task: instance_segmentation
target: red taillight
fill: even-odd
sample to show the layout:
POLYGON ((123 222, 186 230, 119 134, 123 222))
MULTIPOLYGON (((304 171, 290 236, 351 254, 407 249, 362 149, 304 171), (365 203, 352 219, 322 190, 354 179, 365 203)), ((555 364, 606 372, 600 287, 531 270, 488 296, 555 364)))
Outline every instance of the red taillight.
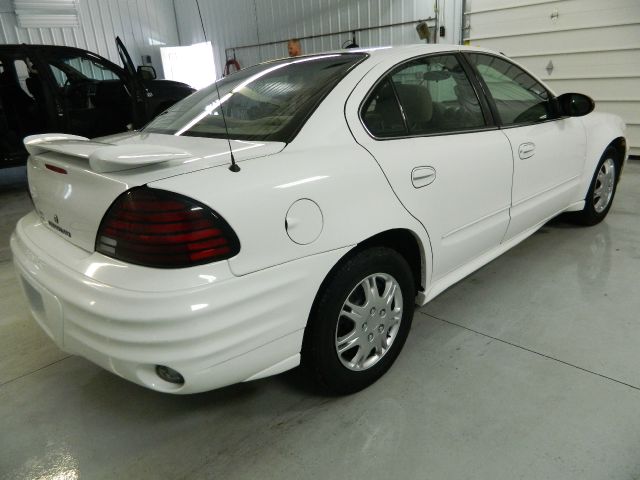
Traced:
POLYGON ((63 168, 53 165, 49 164, 45 164, 46 169, 50 170, 57 173, 63 174, 67 174, 67 171, 63 168))
POLYGON ((170 192, 146 187, 139 187, 128 191, 117 198, 103 218, 96 239, 96 251, 108 256, 127 262, 151 267, 170 268, 182 268, 227 259, 239 253, 239 240, 227 222, 208 207, 184 196, 170 192))

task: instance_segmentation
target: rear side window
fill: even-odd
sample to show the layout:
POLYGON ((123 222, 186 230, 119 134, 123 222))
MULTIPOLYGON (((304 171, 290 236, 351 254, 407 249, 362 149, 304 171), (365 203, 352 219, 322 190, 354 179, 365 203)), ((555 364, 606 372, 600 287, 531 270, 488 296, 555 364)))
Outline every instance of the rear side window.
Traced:
POLYGON ((371 134, 377 137, 389 137, 406 135, 406 130, 402 114, 392 85, 390 79, 384 79, 377 87, 368 98, 363 107, 363 113, 362 118, 365 125, 371 134))
POLYGON ((197 92, 176 104, 155 119, 145 128, 145 132, 216 138, 226 138, 227 134, 220 109, 224 115, 230 138, 241 140, 272 141, 289 142, 319 103, 348 72, 351 68, 366 58, 366 54, 329 54, 313 57, 303 57, 272 62, 244 69, 217 82, 220 94, 219 99, 215 84, 197 92))
POLYGON ((363 106, 362 119, 371 134, 377 137, 388 137, 408 135, 426 135, 460 131, 481 128, 486 125, 479 100, 467 76, 454 54, 423 57, 401 65, 388 75, 372 93, 363 106))
POLYGON ((475 66, 488 88, 500 116, 503 125, 514 125, 538 122, 548 120, 556 117, 551 101, 551 96, 544 86, 521 68, 499 57, 483 54, 470 54, 469 58, 475 66))

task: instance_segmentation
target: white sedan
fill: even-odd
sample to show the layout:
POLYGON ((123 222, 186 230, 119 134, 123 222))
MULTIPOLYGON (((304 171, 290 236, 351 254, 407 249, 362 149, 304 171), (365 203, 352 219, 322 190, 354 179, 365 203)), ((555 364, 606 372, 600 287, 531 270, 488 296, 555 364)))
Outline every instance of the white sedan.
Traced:
POLYGON ((34 319, 63 350, 83 357, 122 377, 159 392, 192 393, 276 374, 303 364, 320 384, 333 392, 350 393, 370 385, 388 370, 400 352, 410 329, 415 304, 423 305, 456 282, 528 237, 552 217, 567 211, 580 223, 593 226, 607 216, 627 154, 623 122, 616 116, 593 112, 593 100, 581 94, 554 95, 542 82, 503 55, 472 47, 420 45, 396 48, 337 52, 273 61, 242 70, 194 94, 163 113, 140 131, 93 140, 58 133, 27 137, 29 190, 35 210, 20 220, 11 241, 17 272, 34 319))

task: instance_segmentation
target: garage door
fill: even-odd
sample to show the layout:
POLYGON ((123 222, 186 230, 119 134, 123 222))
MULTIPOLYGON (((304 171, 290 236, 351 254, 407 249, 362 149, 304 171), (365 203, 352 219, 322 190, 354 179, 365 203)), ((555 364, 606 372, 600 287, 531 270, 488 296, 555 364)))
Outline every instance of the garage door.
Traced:
POLYGON ((571 91, 586 93, 596 100, 596 110, 619 114, 628 125, 627 135, 632 155, 640 155, 640 1, 636 0, 467 0, 465 8, 465 43, 484 47, 499 51, 518 61, 543 80, 558 94, 571 91))

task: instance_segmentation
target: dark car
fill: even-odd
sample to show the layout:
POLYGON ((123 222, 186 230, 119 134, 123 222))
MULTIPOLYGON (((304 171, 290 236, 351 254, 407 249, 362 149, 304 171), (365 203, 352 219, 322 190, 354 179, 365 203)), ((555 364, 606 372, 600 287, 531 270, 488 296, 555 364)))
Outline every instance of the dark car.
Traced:
POLYGON ((173 104, 192 93, 194 89, 183 83, 156 79, 155 70, 150 66, 135 67, 121 40, 117 37, 116 42, 124 69, 97 54, 81 49, 61 46, 35 45, 0 45, 0 167, 19 165, 25 161, 27 154, 22 143, 24 136, 45 132, 69 133, 91 138, 120 132, 140 127, 173 104))

